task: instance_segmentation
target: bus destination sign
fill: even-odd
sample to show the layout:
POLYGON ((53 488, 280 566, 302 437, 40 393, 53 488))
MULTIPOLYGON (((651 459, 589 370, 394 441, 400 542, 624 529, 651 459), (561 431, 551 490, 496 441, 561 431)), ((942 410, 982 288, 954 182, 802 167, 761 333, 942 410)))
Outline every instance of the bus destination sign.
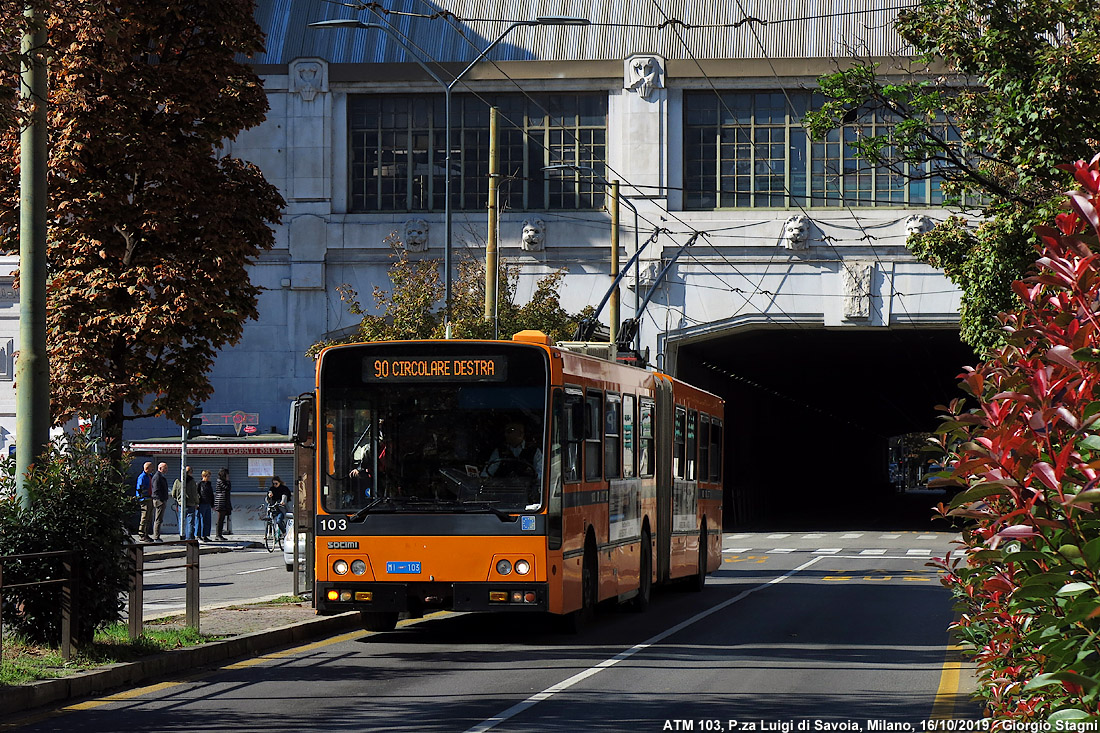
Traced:
POLYGON ((498 382, 507 380, 507 359, 499 356, 395 357, 366 357, 363 362, 363 382, 457 381, 498 382))

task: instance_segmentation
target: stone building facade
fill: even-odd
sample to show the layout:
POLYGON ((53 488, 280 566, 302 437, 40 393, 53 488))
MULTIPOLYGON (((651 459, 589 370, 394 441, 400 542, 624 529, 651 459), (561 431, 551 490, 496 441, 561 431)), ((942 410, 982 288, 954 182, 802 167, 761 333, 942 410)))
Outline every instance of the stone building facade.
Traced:
MULTIPOLYGON (((522 292, 540 275, 565 266, 564 306, 572 311, 600 301, 610 285, 608 182, 620 182, 620 263, 660 229, 621 288, 622 317, 649 295, 638 338, 656 364, 675 373, 680 347, 747 330, 789 327, 864 330, 957 327, 959 294, 942 273, 916 261, 904 247, 907 236, 947 217, 935 180, 915 182, 858 164, 845 141, 889 123, 865 118, 824 141, 809 140, 799 121, 819 101, 813 85, 851 52, 904 61, 904 47, 889 28, 895 12, 867 0, 704 3, 628 0, 616 3, 458 0, 445 7, 415 0, 397 0, 355 15, 345 6, 316 0, 259 0, 256 18, 267 34, 267 52, 251 60, 265 84, 271 108, 266 122, 230 143, 231 154, 256 162, 288 201, 275 248, 258 259, 251 276, 262 289, 259 320, 248 324, 241 344, 220 354, 212 378, 216 392, 204 410, 259 412, 261 432, 285 429, 289 399, 313 387, 313 362, 303 354, 317 339, 340 334, 355 325, 335 289, 346 282, 368 299, 374 285, 386 286, 392 238, 416 257, 443 259, 447 233, 444 211, 446 113, 443 87, 465 70, 451 97, 452 256, 483 258, 487 226, 488 106, 500 107, 502 172, 499 238, 503 258, 522 267, 522 292), (309 29, 314 21, 352 17, 387 29, 309 29), (589 25, 564 24, 560 16, 582 17, 589 25), (503 34, 484 59, 470 63, 503 34)), ((172 424, 148 420, 129 428, 131 437, 174 434, 172 424)))

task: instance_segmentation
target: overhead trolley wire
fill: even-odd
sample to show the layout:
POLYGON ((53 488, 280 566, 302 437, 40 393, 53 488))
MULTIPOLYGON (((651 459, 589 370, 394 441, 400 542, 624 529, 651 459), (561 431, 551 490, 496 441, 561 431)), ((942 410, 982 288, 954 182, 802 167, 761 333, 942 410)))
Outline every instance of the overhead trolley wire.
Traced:
MULTIPOLYGON (((592 21, 591 26, 600 27, 660 30, 671 27, 682 28, 686 30, 711 29, 736 29, 748 24, 764 26, 806 22, 825 19, 873 14, 884 12, 920 8, 919 2, 880 7, 768 19, 748 15, 742 8, 742 16, 739 20, 723 23, 695 23, 676 17, 667 16, 659 23, 592 21)), ((381 16, 401 16, 426 19, 448 18, 463 23, 487 23, 506 24, 516 22, 522 19, 475 17, 463 17, 450 10, 444 9, 429 13, 416 13, 391 9, 378 2, 341 2, 337 0, 323 0, 331 4, 373 12, 381 16)))
MULTIPOLYGON (((548 114, 548 111, 536 100, 513 78, 504 71, 492 58, 486 60, 495 67, 499 73, 516 87, 524 96, 530 102, 537 108, 548 114)), ((399 33, 404 39, 429 61, 430 61, 446 73, 446 69, 440 62, 436 60, 421 47, 414 42, 409 36, 400 29, 394 27, 387 23, 387 26, 391 28, 395 33, 399 33)), ((707 237, 707 244, 737 275, 747 282, 751 283, 751 279, 739 270, 735 264, 729 260, 728 256, 719 251, 707 237)), ((636 186, 626 179, 604 160, 604 169, 621 180, 625 188, 632 188, 637 191, 643 188, 659 188, 667 190, 671 187, 662 187, 636 186)), ((536 138, 524 129, 515 121, 508 118, 506 114, 501 116, 515 128, 520 131, 532 141, 544 149, 546 149, 541 140, 536 138)), ((691 233, 698 233, 706 236, 709 232, 698 230, 672 211, 664 210, 668 215, 675 219, 691 233)), ((395 12, 389 11, 376 3, 367 3, 362 6, 380 16, 387 14, 398 14, 395 12)), ((459 82, 470 94, 489 106, 490 102, 464 81, 459 82)), ((458 16, 450 12, 434 14, 432 17, 443 17, 452 23, 463 20, 458 16)), ((768 270, 774 261, 775 255, 773 254, 761 277, 760 282, 756 285, 755 290, 762 290, 763 279, 767 277, 768 270)), ((462 28, 455 27, 455 31, 476 50, 476 47, 473 42, 464 32, 462 28)), ((684 40, 677 31, 677 37, 699 67, 699 62, 694 56, 684 40)), ((649 219, 646 215, 639 212, 639 218, 655 228, 659 226, 649 219)), ((712 81, 706 74, 700 65, 700 70, 720 99, 721 97, 714 85, 712 81)), ((732 291, 736 289, 727 283, 711 270, 707 268, 710 273, 732 291)), ((563 132, 571 137, 574 142, 580 143, 571 130, 564 129, 563 132)), ((843 263, 843 259, 829 241, 828 243, 830 247, 841 261, 842 265, 848 267, 843 263)), ((554 213, 545 215, 557 218, 570 218, 556 212, 554 213)), ((865 229, 861 225, 861 229, 865 232, 865 237, 872 239, 878 238, 871 235, 867 234, 865 229)), ((849 212, 859 226, 859 221, 848 206, 849 212)), ((715 235, 719 231, 724 231, 734 227, 725 227, 720 230, 716 230, 715 235)), ((875 261, 881 264, 881 260, 875 252, 875 261)), ((808 215, 804 208, 799 206, 803 213, 808 215)), ((416 16, 416 14, 404 13, 400 15, 409 15, 416 16)), ((464 215, 469 224, 468 213, 464 215)), ((773 66, 773 73, 778 78, 778 74, 776 74, 773 66)), ((577 221, 580 217, 572 217, 577 221)), ((881 10, 888 10, 892 8, 885 8, 881 10)), ((869 298, 869 303, 874 300, 869 298)), ((659 5, 658 8, 664 14, 659 5)), ((790 103, 789 97, 787 97, 789 105, 790 103)), ((725 106, 724 100, 722 100, 723 106, 725 106)), ((604 209, 606 210, 606 198, 604 209)), ((519 175, 514 177, 521 178, 519 175)), ((786 194, 790 195, 789 190, 786 194)))

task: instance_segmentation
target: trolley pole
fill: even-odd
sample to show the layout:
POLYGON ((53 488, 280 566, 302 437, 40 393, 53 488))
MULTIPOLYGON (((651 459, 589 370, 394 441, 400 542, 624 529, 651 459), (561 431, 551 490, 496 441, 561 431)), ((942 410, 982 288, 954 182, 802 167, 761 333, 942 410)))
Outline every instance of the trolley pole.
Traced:
MULTIPOLYGON (((611 180, 611 248, 610 271, 612 279, 616 280, 619 273, 619 180, 611 180)), ((616 282, 609 301, 610 343, 616 345, 620 319, 620 294, 617 282, 616 282)))
POLYGON ((493 322, 494 339, 498 337, 496 320, 498 292, 498 235, 499 221, 497 205, 498 201, 499 173, 499 158, 498 137, 499 111, 497 107, 490 107, 489 139, 488 225, 486 248, 484 320, 493 322))
POLYGON ((20 91, 23 102, 29 106, 30 114, 21 135, 20 150, 19 349, 16 367, 16 496, 22 507, 30 507, 31 500, 26 484, 27 474, 46 450, 50 429, 49 378, 46 335, 47 147, 47 68, 43 56, 46 42, 45 19, 39 16, 31 6, 24 12, 28 26, 21 43, 22 66, 20 91))

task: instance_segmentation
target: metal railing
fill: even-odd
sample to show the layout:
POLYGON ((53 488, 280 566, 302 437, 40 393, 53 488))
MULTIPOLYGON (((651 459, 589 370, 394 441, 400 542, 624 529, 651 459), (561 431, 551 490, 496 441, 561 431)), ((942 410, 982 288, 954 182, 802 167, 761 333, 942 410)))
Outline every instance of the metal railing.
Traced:
POLYGON ((74 619, 74 594, 76 582, 76 556, 73 550, 61 550, 36 553, 0 556, 0 658, 2 658, 3 634, 3 623, 2 612, 4 591, 9 589, 61 584, 61 654, 63 659, 71 659, 73 640, 76 635, 76 629, 79 619, 74 619), (62 565, 64 577, 54 579, 25 582, 5 585, 3 581, 3 567, 5 562, 34 559, 48 558, 57 557, 64 558, 62 565))
POLYGON ((129 549, 133 565, 128 601, 128 632, 130 640, 135 640, 143 634, 143 577, 145 548, 152 547, 157 549, 174 546, 185 546, 185 562, 181 565, 157 566, 158 570, 178 569, 182 567, 185 571, 185 624, 198 632, 200 627, 199 599, 200 577, 200 556, 198 539, 160 542, 155 545, 133 544, 129 549))

